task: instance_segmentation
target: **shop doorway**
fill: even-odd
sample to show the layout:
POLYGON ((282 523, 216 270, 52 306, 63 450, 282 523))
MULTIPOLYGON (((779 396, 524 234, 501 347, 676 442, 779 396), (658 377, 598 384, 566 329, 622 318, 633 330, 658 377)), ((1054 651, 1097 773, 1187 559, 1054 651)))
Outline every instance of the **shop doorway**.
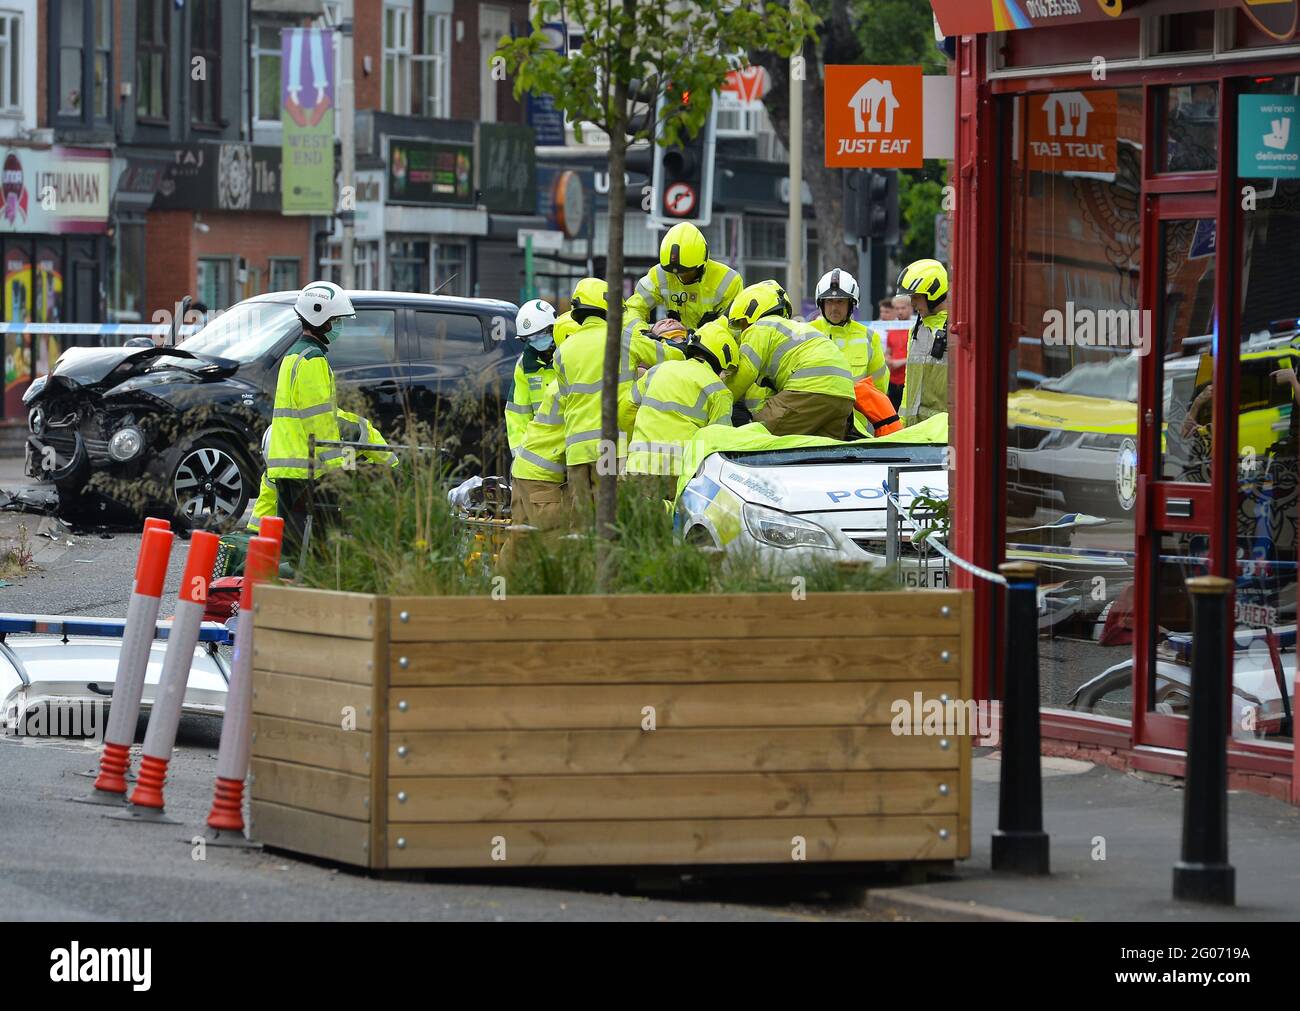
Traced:
POLYGON ((1213 480, 1215 398, 1222 398, 1224 386, 1215 382, 1218 326, 1216 308, 1217 202, 1214 188, 1199 192, 1150 194, 1144 198, 1143 308, 1141 318, 1145 339, 1140 349, 1138 412, 1137 495, 1134 667, 1134 743, 1180 749, 1185 746, 1187 710, 1190 698, 1191 614, 1185 579, 1215 571, 1220 501, 1213 480))

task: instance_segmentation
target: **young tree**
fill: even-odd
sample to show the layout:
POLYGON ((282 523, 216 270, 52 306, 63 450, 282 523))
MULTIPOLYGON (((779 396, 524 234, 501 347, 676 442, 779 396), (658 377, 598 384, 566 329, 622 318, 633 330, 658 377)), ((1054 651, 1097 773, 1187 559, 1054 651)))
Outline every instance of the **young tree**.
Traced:
MULTIPOLYGON (((609 306, 602 400, 602 438, 607 446, 618 446, 617 395, 623 308, 623 256, 626 153, 631 144, 659 137, 667 145, 699 132, 707 117, 713 94, 724 84, 726 75, 746 53, 775 52, 786 57, 811 36, 816 22, 806 0, 537 0, 533 4, 533 35, 503 41, 498 51, 513 79, 515 96, 527 92, 550 95, 580 133, 583 124, 593 125, 608 134, 610 179, 607 272, 609 306), (542 24, 565 21, 582 41, 566 55, 547 49, 542 24)), ((611 537, 616 513, 616 474, 600 474, 597 501, 597 525, 601 538, 611 537)))

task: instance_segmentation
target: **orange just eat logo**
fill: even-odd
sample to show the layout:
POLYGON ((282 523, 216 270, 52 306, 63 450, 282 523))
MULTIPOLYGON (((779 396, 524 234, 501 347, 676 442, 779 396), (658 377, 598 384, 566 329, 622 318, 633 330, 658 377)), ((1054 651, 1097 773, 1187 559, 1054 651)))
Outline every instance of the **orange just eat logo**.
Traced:
POLYGON ((825 69, 825 98, 824 119, 825 166, 835 168, 918 168, 922 166, 923 110, 922 67, 916 66, 829 65, 825 69))

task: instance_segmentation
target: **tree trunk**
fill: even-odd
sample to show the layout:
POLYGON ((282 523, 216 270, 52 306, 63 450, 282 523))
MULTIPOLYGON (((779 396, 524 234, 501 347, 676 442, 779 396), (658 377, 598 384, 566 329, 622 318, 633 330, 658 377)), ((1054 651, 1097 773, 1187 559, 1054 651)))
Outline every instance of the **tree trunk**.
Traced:
POLYGON ((627 81, 615 80, 609 136, 609 228, 607 256, 608 310, 602 393, 601 453, 597 467, 597 585, 600 592, 608 592, 612 582, 613 554, 610 543, 614 535, 617 510, 618 410, 618 393, 622 346, 624 235, 626 196, 625 174, 627 141, 625 128, 627 113, 627 81))
MULTIPOLYGON (((808 44, 802 50, 806 61, 803 134, 804 152, 803 173, 813 198, 813 227, 818 243, 818 276, 838 265, 857 273, 858 256, 856 247, 843 242, 844 222, 841 170, 826 168, 824 150, 824 88, 822 66, 828 63, 859 63, 859 47, 849 22, 845 0, 833 0, 822 30, 823 41, 821 56, 808 44)), ((756 53, 753 62, 766 68, 773 84, 764 102, 777 137, 788 150, 790 142, 789 101, 789 60, 772 53, 756 53)))

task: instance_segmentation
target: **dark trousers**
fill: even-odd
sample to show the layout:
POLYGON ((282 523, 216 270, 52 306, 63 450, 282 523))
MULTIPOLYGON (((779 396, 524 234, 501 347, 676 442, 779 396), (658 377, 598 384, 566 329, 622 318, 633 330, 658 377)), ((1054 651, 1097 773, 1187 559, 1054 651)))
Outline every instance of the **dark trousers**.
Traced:
POLYGON ((276 479, 274 483, 277 495, 277 513, 284 521, 283 543, 281 557, 296 568, 306 533, 306 520, 309 515, 313 516, 312 529, 312 540, 319 538, 324 524, 338 514, 331 498, 322 489, 318 483, 313 497, 312 482, 304 479, 276 479))
POLYGON ((888 386, 887 396, 897 411, 900 407, 905 386, 903 383, 894 383, 890 382, 888 386))

